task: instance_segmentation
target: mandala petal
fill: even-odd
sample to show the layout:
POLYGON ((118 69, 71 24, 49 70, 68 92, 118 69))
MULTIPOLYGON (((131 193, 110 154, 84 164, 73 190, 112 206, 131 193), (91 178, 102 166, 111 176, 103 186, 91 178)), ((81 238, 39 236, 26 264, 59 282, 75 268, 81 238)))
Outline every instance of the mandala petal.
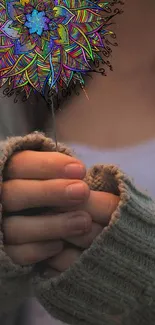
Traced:
POLYGON ((25 90, 26 96, 25 95, 26 98, 24 99, 28 99, 29 98, 32 91, 32 88, 30 84, 26 84, 23 88, 25 90))
POLYGON ((78 23, 82 24, 83 23, 90 23, 98 21, 102 21, 102 25, 103 23, 101 16, 93 11, 88 9, 79 9, 81 10, 77 10, 75 22, 78 23))
POLYGON ((88 39, 81 29, 77 26, 72 25, 70 29, 70 39, 75 42, 83 48, 84 48, 84 49, 89 55, 92 60, 93 60, 93 55, 91 46, 88 39))
POLYGON ((9 38, 4 35, 5 34, 0 34, 0 49, 3 50, 13 47, 14 45, 13 41, 9 38))
POLYGON ((80 28, 81 32, 82 30, 84 34, 91 35, 95 33, 93 32, 96 32, 102 28, 103 24, 103 22, 101 21, 97 22, 87 23, 78 24, 80 23, 77 24, 77 22, 75 25, 80 28))
POLYGON ((13 87, 16 88, 23 87, 28 84, 28 79, 27 81, 26 74, 24 73, 20 74, 16 75, 18 76, 13 77, 13 87))
POLYGON ((0 4, 0 27, 4 24, 7 18, 6 17, 6 11, 5 7, 1 2, 0 4))
POLYGON ((24 25, 26 20, 25 16, 22 14, 18 16, 17 15, 16 19, 20 24, 24 25))
POLYGON ((9 70, 11 70, 13 65, 15 64, 17 58, 14 54, 14 52, 13 48, 6 48, 8 47, 4 48, 6 49, 0 48, 0 71, 1 77, 3 74, 3 76, 7 74, 9 70))
POLYGON ((99 33, 95 32, 95 33, 88 35, 89 40, 90 44, 94 47, 104 47, 103 41, 99 33))
MULTIPOLYGON (((88 68, 89 64, 85 58, 83 49, 77 44, 73 42, 68 46, 65 46, 65 53, 69 54, 73 59, 77 61, 81 64, 82 63, 86 66, 87 66, 88 68)), ((67 57, 64 56, 63 62, 65 62, 65 58, 67 57)))
POLYGON ((50 0, 43 0, 41 1, 37 1, 36 7, 36 9, 39 3, 39 6, 41 2, 42 3, 49 8, 49 7, 52 8, 55 6, 55 2, 50 0))
POLYGON ((61 6, 57 6, 53 8, 54 14, 55 12, 55 16, 56 18, 61 17, 63 17, 63 24, 65 25, 69 23, 75 16, 73 13, 66 8, 62 6, 60 7, 61 6))
POLYGON ((54 41, 51 37, 50 42, 46 41, 44 41, 44 43, 43 48, 36 47, 35 52, 36 53, 37 53, 45 62, 47 58, 51 52, 54 46, 54 41))
POLYGON ((55 6, 63 6, 67 8, 70 8, 70 0, 54 0, 55 6))
POLYGON ((65 48, 66 56, 64 61, 63 59, 63 64, 67 69, 75 71, 89 71, 90 69, 90 67, 86 59, 84 51, 80 46, 74 43, 73 44, 65 48))
POLYGON ((37 65, 37 61, 36 61, 32 64, 34 65, 32 65, 25 71, 27 80, 32 87, 32 88, 38 90, 36 91, 41 92, 41 88, 38 76, 38 72, 37 70, 38 66, 37 65))
POLYGON ((21 2, 16 1, 12 1, 6 0, 6 5, 7 13, 11 21, 12 19, 13 21, 17 18, 16 17, 21 15, 22 13, 23 15, 24 7, 19 3, 21 2))
POLYGON ((62 65, 61 49, 59 47, 55 47, 51 55, 50 56, 51 75, 51 82, 50 86, 51 88, 53 87, 60 76, 62 65))
POLYGON ((13 21, 10 20, 8 21, 1 27, 0 26, 0 31, 1 31, 7 36, 12 39, 17 39, 21 36, 20 35, 17 30, 16 30, 12 28, 11 27, 11 26, 13 22, 13 21))
POLYGON ((23 54, 28 53, 35 49, 36 45, 35 43, 31 43, 29 40, 27 43, 23 44, 20 43, 20 40, 16 40, 14 44, 15 44, 15 48, 14 52, 16 55, 20 55, 23 54))
POLYGON ((69 35, 67 27, 62 25, 63 24, 59 24, 58 27, 57 31, 59 36, 59 39, 55 40, 55 44, 62 45, 64 46, 69 44, 69 35))
POLYGON ((20 74, 25 71, 33 64, 34 64, 35 60, 37 59, 37 55, 27 55, 21 54, 23 55, 20 55, 11 69, 5 76, 10 77, 20 74))
POLYGON ((44 91, 46 84, 48 81, 51 74, 51 68, 50 59, 49 56, 47 61, 46 59, 46 63, 44 60, 37 60, 38 70, 37 68, 39 81, 40 82, 41 92, 44 93, 44 91))
POLYGON ((61 72, 61 76, 60 76, 63 81, 66 85, 68 87, 69 84, 73 76, 73 71, 68 69, 63 66, 61 72))
POLYGON ((2 87, 7 81, 7 79, 6 78, 2 78, 2 80, 0 75, 0 87, 2 87))
POLYGON ((78 80, 81 84, 84 84, 84 80, 81 74, 82 73, 76 72, 74 75, 74 80, 78 80))
POLYGON ((48 77, 50 74, 51 69, 49 60, 45 62, 46 61, 36 59, 32 65, 26 70, 26 76, 28 81, 33 88, 42 93, 44 90, 44 88, 48 80, 48 77))
MULTIPOLYGON (((89 8, 97 10, 101 10, 101 9, 98 5, 97 3, 87 0, 83 1, 79 0, 70 0, 69 3, 69 7, 70 9, 74 9, 74 11, 76 7, 76 10, 79 9, 89 8)), ((106 3, 107 5, 107 2, 106 3)))
POLYGON ((102 0, 98 0, 98 6, 103 9, 104 9, 109 5, 109 1, 103 2, 102 0))

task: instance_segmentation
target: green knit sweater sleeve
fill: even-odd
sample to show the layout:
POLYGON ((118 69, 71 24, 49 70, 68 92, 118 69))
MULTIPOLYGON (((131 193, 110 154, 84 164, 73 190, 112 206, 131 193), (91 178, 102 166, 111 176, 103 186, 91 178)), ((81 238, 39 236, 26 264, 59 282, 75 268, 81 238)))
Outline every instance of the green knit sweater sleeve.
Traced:
POLYGON ((97 166, 89 171, 86 179, 92 190, 97 190, 111 192, 120 196, 120 201, 118 207, 111 217, 110 223, 94 241, 90 248, 83 253, 80 258, 73 266, 58 277, 45 279, 37 277, 34 283, 36 295, 47 311, 68 324, 87 325, 146 325, 155 324, 155 204, 150 197, 136 189, 131 181, 116 166, 97 166))

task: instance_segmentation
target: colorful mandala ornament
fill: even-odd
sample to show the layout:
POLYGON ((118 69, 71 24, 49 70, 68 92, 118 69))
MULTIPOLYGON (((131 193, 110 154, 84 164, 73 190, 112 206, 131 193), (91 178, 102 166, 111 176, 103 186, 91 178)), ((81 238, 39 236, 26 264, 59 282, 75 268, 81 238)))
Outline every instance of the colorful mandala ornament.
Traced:
POLYGON ((117 12, 112 13, 108 8, 109 3, 112 6, 122 1, 114 0, 111 3, 100 0, 93 1, 85 0, 0 0, 0 88, 7 82, 11 85, 12 89, 17 89, 24 90, 28 99, 31 91, 35 91, 45 96, 45 91, 47 88, 56 92, 61 87, 68 87, 71 82, 77 82, 84 83, 83 76, 89 72, 94 70, 94 63, 96 59, 103 61, 101 53, 104 49, 106 36, 114 34, 109 28, 111 19, 117 12))

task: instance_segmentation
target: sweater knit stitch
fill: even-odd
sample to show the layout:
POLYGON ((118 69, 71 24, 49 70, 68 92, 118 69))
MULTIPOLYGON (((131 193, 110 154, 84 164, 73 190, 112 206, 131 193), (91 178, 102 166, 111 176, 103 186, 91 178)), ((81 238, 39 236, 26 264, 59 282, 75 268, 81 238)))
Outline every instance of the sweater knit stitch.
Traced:
MULTIPOLYGON (((91 189, 94 190, 110 192, 120 196, 120 201, 116 210, 112 215, 110 223, 94 241, 89 249, 85 250, 77 262, 67 270, 57 277, 47 277, 39 274, 33 265, 26 267, 15 265, 5 253, 3 243, 2 220, 2 206, 0 212, 1 225, 0 234, 0 314, 7 313, 20 301, 28 296, 35 295, 50 314, 69 324, 86 325, 98 325, 133 324, 137 325, 154 324, 155 320, 155 233, 155 204, 152 199, 145 194, 138 191, 129 178, 125 175, 115 166, 110 166, 98 165, 89 170, 85 179, 91 189)), ((11 138, 1 144, 0 159, 0 167, 1 183, 5 165, 14 152, 22 150, 56 151, 55 145, 52 140, 47 138, 42 134, 36 132, 30 135, 23 137, 11 138)), ((58 144, 58 151, 71 155, 71 152, 63 145, 58 144)))

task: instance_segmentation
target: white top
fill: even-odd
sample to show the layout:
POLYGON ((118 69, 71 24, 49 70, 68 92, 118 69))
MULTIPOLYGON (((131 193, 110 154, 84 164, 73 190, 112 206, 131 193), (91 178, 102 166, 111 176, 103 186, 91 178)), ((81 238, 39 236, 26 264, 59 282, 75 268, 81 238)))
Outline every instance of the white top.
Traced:
POLYGON ((143 144, 132 147, 120 149, 110 150, 99 150, 85 146, 81 146, 73 144, 69 144, 69 148, 70 147, 75 150, 78 157, 85 163, 87 167, 91 167, 93 165, 97 163, 102 164, 115 164, 131 177, 134 178, 134 181, 138 187, 142 190, 147 190, 149 194, 155 198, 155 139, 150 141, 143 144))

